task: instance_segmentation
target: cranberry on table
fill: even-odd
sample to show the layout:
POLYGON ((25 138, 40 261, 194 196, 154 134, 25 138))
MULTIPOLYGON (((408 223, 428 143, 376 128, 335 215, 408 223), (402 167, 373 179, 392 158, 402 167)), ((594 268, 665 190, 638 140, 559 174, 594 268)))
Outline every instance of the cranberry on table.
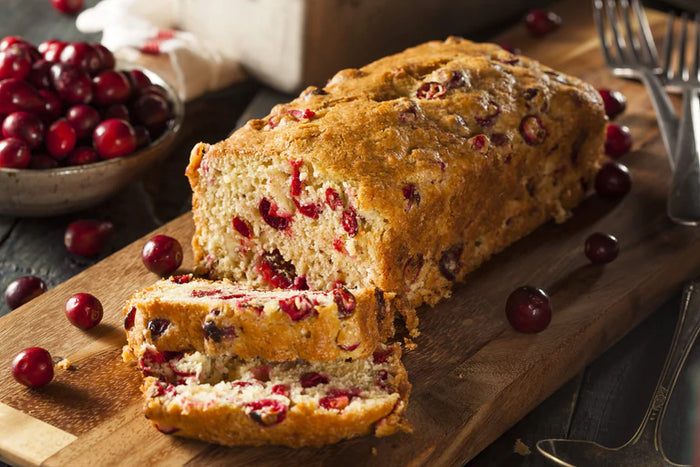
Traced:
POLYGON ((126 102, 132 93, 131 84, 128 79, 123 73, 112 70, 108 70, 100 73, 92 79, 93 87, 94 103, 103 106, 114 104, 118 104, 126 102))
POLYGON ((7 116, 2 123, 2 135, 6 138, 16 138, 21 140, 26 143, 29 148, 33 149, 39 146, 43 142, 44 130, 44 126, 40 119, 34 114, 24 111, 17 111, 7 116))
POLYGON ((39 277, 29 275, 20 277, 11 282, 7 287, 4 294, 5 300, 9 308, 13 310, 42 294, 47 290, 45 283, 39 277))
POLYGON ((611 161, 604 164, 599 170, 596 175, 594 184, 596 192, 600 197, 613 199, 622 197, 630 191, 631 187, 631 178, 630 173, 626 166, 615 161, 611 161))
POLYGON ((162 276, 168 275, 175 271, 181 265, 183 257, 183 251, 179 242, 174 238, 164 235, 157 235, 147 241, 142 250, 142 261, 148 270, 162 276))
POLYGON ((76 144, 77 140, 77 135, 72 125, 64 118, 55 121, 48 129, 45 136, 45 146, 50 155, 57 159, 61 159, 67 156, 72 151, 76 144))
POLYGON ((69 321, 75 326, 81 329, 86 330, 96 326, 101 320, 103 316, 103 307, 100 301, 92 295, 87 293, 77 293, 69 298, 65 305, 65 314, 69 321))
POLYGON ((30 150, 26 143, 18 138, 11 137, 0 140, 0 168, 9 168, 20 169, 25 168, 29 165, 31 156, 30 150))
POLYGON ((92 106, 84 104, 79 104, 69 108, 66 112, 66 118, 71 125, 75 130, 77 137, 81 139, 90 138, 95 128, 101 120, 99 112, 92 106))
POLYGON ((594 264, 603 264, 611 262, 617 258, 619 252, 618 239, 612 235, 599 232, 597 232, 590 235, 585 241, 584 252, 587 258, 594 264))
POLYGON ((626 107, 627 99, 621 92, 608 89, 599 89, 598 91, 603 101, 606 114, 611 121, 614 118, 625 111, 626 107))
POLYGON ((539 288, 528 286, 524 286, 516 289, 509 296, 506 302, 506 313, 508 320, 513 328, 520 332, 527 333, 536 333, 545 329, 550 324, 552 313, 551 306, 549 297, 545 291, 539 288))
POLYGON ((32 67, 32 61, 30 55, 26 50, 15 44, 0 52, 0 80, 9 78, 24 79, 29 75, 32 67))
POLYGON ((56 10, 62 13, 67 14, 74 14, 78 12, 83 8, 84 0, 51 0, 51 3, 56 10))
POLYGON ((628 127, 623 125, 609 124, 606 130, 606 137, 604 146, 605 148, 605 153, 610 156, 616 158, 628 153, 632 146, 632 138, 631 133, 628 127))
POLYGON ((93 145, 102 159, 108 159, 125 156, 132 153, 136 149, 137 141, 136 135, 134 129, 127 121, 119 119, 109 119, 99 123, 93 132, 93 145))
POLYGON ((81 256, 91 256, 97 254, 104 246, 108 238, 112 233, 114 229, 112 222, 91 219, 74 221, 68 226, 64 235, 64 244, 70 253, 81 256))
POLYGON ((12 364, 12 376, 20 383, 29 387, 40 387, 50 382, 54 377, 53 362, 51 356, 47 350, 39 347, 32 347, 23 350, 14 357, 12 364))
POLYGON ((525 20, 526 26, 531 35, 535 37, 542 37, 558 29, 561 25, 562 21, 560 17, 553 12, 540 9, 533 9, 526 15, 525 20))

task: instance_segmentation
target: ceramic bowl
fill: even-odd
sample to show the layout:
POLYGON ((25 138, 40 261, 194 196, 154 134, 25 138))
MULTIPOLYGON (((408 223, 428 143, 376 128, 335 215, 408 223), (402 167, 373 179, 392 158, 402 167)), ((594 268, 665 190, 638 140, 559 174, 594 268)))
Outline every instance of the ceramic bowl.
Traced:
POLYGON ((167 155, 181 126, 184 116, 184 105, 175 92, 161 77, 151 71, 135 65, 117 64, 119 69, 139 69, 145 73, 154 84, 159 84, 165 88, 173 105, 173 116, 166 130, 148 146, 128 156, 83 165, 40 170, 0 168, 0 215, 23 217, 46 217, 76 211, 99 204, 116 193, 145 172, 153 164, 167 155))

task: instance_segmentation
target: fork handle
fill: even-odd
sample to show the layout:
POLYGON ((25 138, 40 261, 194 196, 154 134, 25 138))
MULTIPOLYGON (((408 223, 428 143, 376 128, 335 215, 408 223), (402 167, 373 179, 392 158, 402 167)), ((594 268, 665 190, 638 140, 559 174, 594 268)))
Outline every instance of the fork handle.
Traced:
POLYGON ((677 136, 679 123, 673 106, 668 95, 665 91, 659 78, 649 68, 640 70, 642 80, 646 87, 656 114, 659 127, 663 143, 666 150, 672 171, 675 165, 674 161, 677 136))
POLYGON ((676 165, 673 175, 671 188, 668 199, 667 210, 669 217, 675 222, 686 225, 700 225, 700 101, 696 90, 686 88, 683 92, 683 103, 674 160, 676 165))
POLYGON ((638 430, 628 444, 646 443, 664 455, 661 443, 661 429, 667 405, 681 370, 690 351, 693 343, 696 339, 700 330, 700 281, 694 281, 685 287, 682 298, 681 307, 672 342, 661 373, 648 408, 638 430))

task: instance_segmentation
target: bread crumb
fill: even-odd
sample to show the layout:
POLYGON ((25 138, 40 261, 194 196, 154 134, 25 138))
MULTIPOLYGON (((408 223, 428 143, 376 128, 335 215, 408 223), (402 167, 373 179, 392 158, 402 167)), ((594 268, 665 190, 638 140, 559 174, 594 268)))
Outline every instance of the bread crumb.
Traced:
POLYGON ((531 454, 531 451, 527 445, 523 443, 521 439, 517 438, 515 442, 514 447, 514 452, 521 455, 522 456, 526 456, 531 454))
POLYGON ((375 456, 379 453, 378 452, 376 447, 372 447, 371 449, 371 453, 374 457, 375 456))
POLYGON ((72 363, 67 359, 63 358, 55 365, 56 367, 57 368, 65 370, 70 370, 75 368, 73 366, 72 368, 72 363))
POLYGON ((419 346, 409 338, 405 337, 407 338, 404 338, 404 347, 407 351, 411 351, 416 349, 419 346))
POLYGON ((414 328, 409 331, 409 334, 411 338, 417 338, 421 334, 419 330, 416 328, 414 328))

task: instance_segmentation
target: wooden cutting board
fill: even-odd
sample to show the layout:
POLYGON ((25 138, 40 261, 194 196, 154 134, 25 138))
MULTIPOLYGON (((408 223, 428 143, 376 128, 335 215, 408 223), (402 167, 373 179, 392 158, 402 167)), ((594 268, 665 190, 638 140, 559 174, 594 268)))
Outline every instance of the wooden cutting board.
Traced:
MULTIPOLYGON (((381 439, 366 437, 319 449, 255 448, 226 448, 159 434, 144 418, 140 411, 139 374, 121 362, 120 349, 124 341, 120 306, 134 291, 158 279, 142 266, 139 253, 147 236, 0 319, 0 361, 6 368, 0 372, 0 457, 17 464, 82 465, 163 463, 297 465, 325 463, 337 465, 377 464, 388 465, 462 465, 647 316, 688 279, 700 273, 700 230, 672 224, 663 213, 670 173, 649 101, 641 84, 615 79, 604 69, 587 2, 572 0, 554 6, 564 19, 562 30, 542 40, 530 39, 520 25, 499 39, 552 66, 585 79, 597 86, 619 89, 628 97, 628 111, 619 120, 632 128, 636 150, 622 158, 633 174, 633 191, 620 202, 606 202, 592 195, 577 208, 571 220, 559 226, 549 223, 497 256, 468 277, 468 282, 457 287, 452 298, 431 309, 421 309, 421 336, 416 339, 419 349, 404 355, 413 388, 408 415, 416 430, 413 435, 401 434, 381 439), (504 301, 511 290, 527 283, 549 290, 555 313, 550 327, 538 335, 522 335, 511 329, 504 316, 504 301), (18 350, 37 345, 73 362, 74 370, 57 370, 54 382, 43 388, 29 390, 13 380, 8 367, 18 350), (106 310, 102 324, 86 333, 71 326, 62 314, 65 300, 75 292, 89 292, 100 298, 106 310), (591 266, 582 253, 585 238, 594 231, 610 232, 620 238, 620 258, 606 266, 591 266)), ((193 228, 189 213, 157 231, 177 238, 187 247, 184 271, 192 267, 189 243, 193 228)), ((653 28, 661 31, 664 17, 652 15, 653 28)))

